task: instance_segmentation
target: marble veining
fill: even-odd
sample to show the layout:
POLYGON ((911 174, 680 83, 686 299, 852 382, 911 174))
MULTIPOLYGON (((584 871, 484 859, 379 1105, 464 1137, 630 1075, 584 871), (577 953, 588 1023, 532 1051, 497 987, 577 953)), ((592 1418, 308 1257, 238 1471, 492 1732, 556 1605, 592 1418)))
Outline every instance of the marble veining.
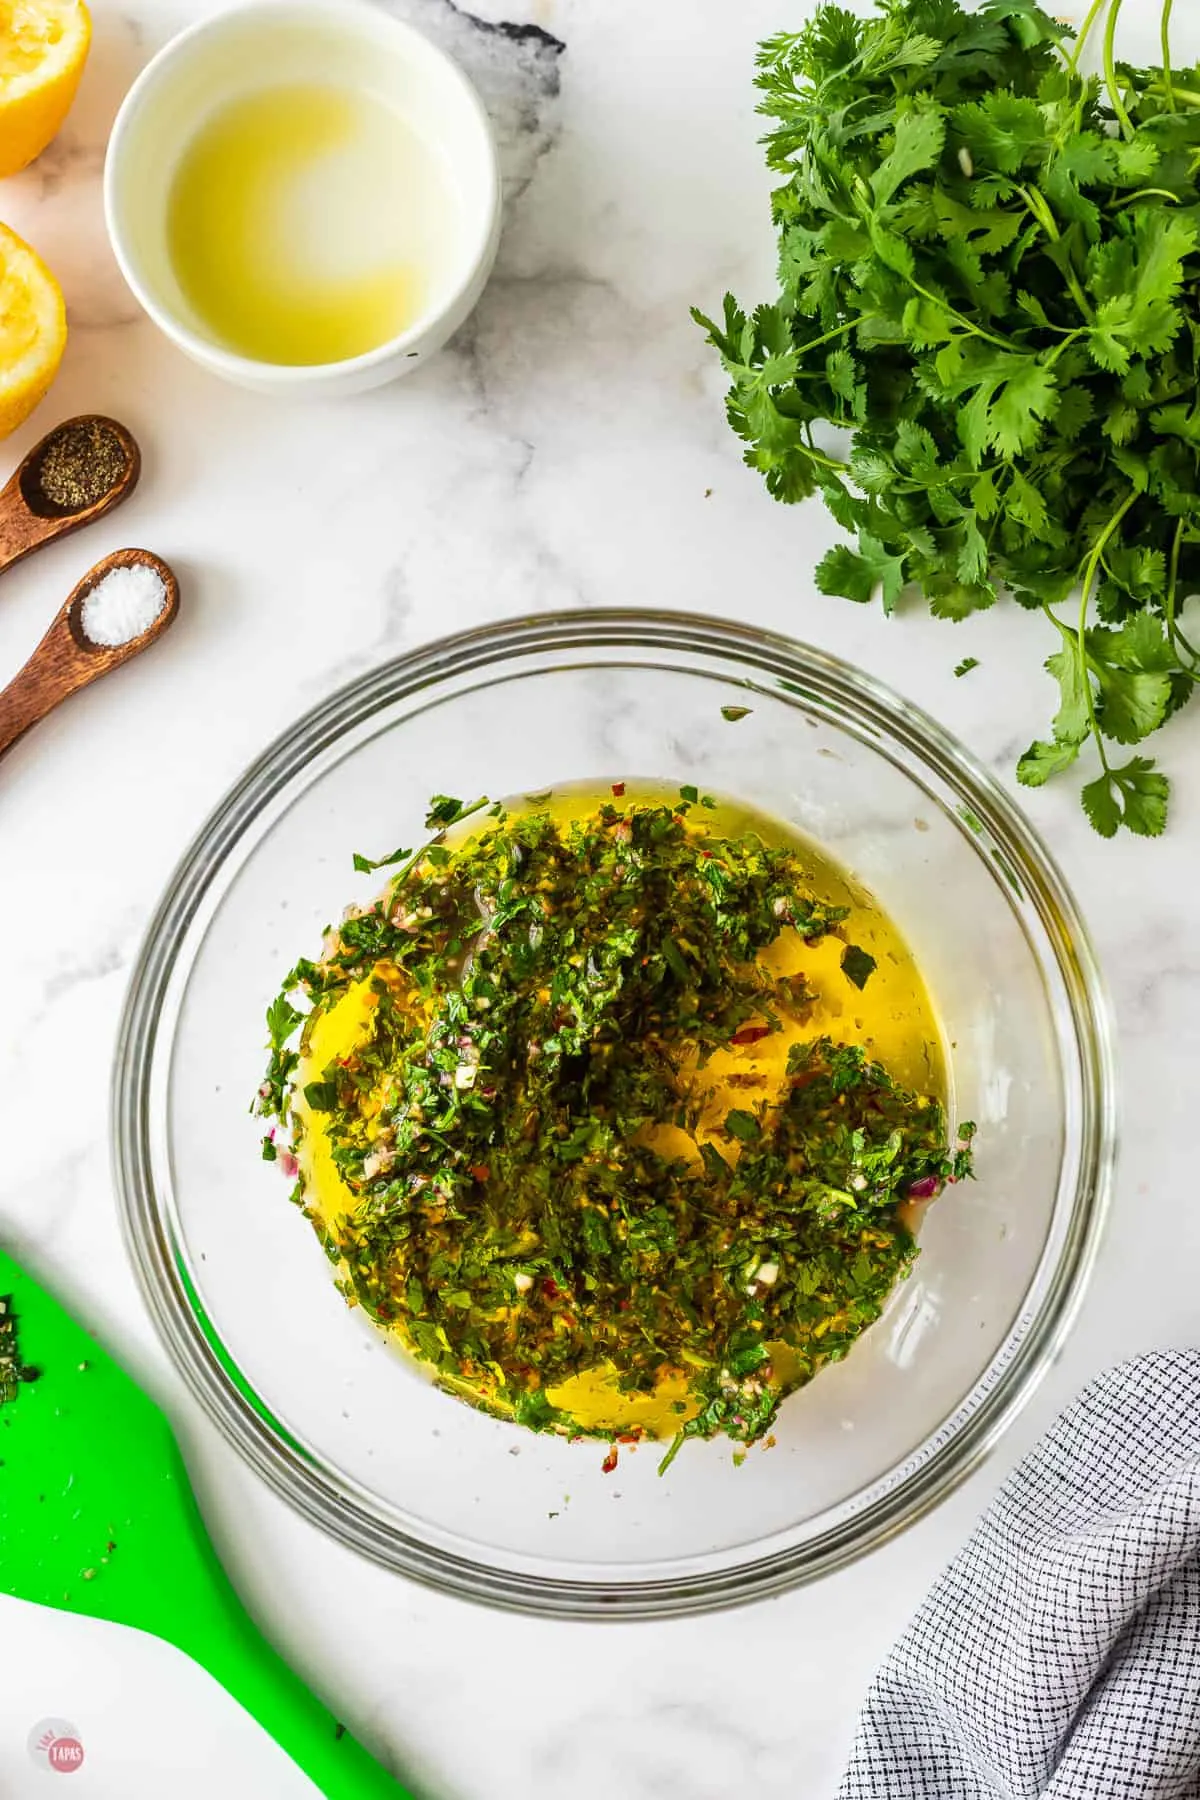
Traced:
MULTIPOLYGON (((172 560, 183 580, 180 622, 153 653, 65 707, 0 763, 0 938, 7 950, 0 1056, 0 1232, 132 1361, 173 1410, 212 1531, 255 1613, 354 1727, 432 1800, 717 1800, 744 1789, 765 1800, 831 1796, 868 1674, 1005 1472, 1062 1403, 1101 1365, 1151 1345, 1194 1342, 1200 1210, 1194 1203, 1192 1057, 1200 1038, 1200 952, 1193 920, 1200 877, 1200 708, 1187 709, 1155 743, 1177 786, 1173 828, 1162 844, 1102 843, 1088 830, 1070 783, 1019 796, 1077 891, 1110 982, 1121 1040, 1124 1151, 1108 1238, 1079 1322, 1029 1411, 970 1483, 896 1544, 820 1585, 733 1614, 680 1623, 594 1628, 510 1618, 441 1598, 362 1563, 297 1519, 238 1462, 184 1394, 146 1318, 123 1253, 109 1175, 107 1075, 127 969, 157 896, 197 824, 256 753, 318 696, 389 656, 454 629, 568 605, 649 605, 726 614, 813 641, 876 674, 957 732, 1015 793, 1011 764, 1054 708, 1036 621, 1008 607, 953 628, 909 607, 894 621, 817 593, 811 570, 836 531, 817 504, 781 509, 746 470, 722 416, 722 380, 687 308, 771 293, 773 248, 751 81, 756 40, 790 21, 778 0, 418 0, 383 0, 462 58, 495 118, 507 189, 506 234, 494 281, 458 340, 406 382, 350 402, 283 405, 223 386, 182 359, 137 312, 106 249, 100 205, 101 154, 117 104, 140 66, 173 31, 216 9, 217 0, 94 0, 96 47, 75 112, 55 149, 0 190, 0 216, 34 241, 64 281, 72 336, 54 393, 4 451, 4 472, 55 420, 85 409, 117 413, 142 439, 146 474, 127 509, 6 574, 0 593, 0 678, 16 671, 78 575, 110 549, 141 542, 172 560), (951 671, 967 652, 982 666, 961 681, 951 671)), ((146 1712, 91 1670, 94 1788, 100 1800, 141 1800, 146 1712)), ((210 1775, 238 1793, 239 1729, 209 1696, 174 1701, 164 1687, 154 1716, 205 1747, 210 1775)), ((0 1790, 29 1781, 22 1719, 20 1746, 0 1720, 0 1790)), ((261 1793, 299 1800, 307 1790, 278 1762, 261 1793)), ((1153 22, 1129 19, 1131 54, 1153 54, 1153 22)), ((1179 18, 1181 59, 1200 53, 1200 20, 1179 18)), ((22 1646, 32 1669, 37 1631, 22 1617, 22 1646)), ((200 1796, 177 1768, 172 1793, 200 1796)), ((65 1639, 44 1664, 62 1676, 65 1639)))
POLYGON ((496 132, 506 193, 510 202, 520 197, 534 177, 538 163, 553 147, 559 130, 558 101, 561 91, 561 59, 567 47, 563 41, 535 22, 485 18, 450 0, 383 0, 384 9, 423 30, 459 60, 471 77, 486 104, 496 132))

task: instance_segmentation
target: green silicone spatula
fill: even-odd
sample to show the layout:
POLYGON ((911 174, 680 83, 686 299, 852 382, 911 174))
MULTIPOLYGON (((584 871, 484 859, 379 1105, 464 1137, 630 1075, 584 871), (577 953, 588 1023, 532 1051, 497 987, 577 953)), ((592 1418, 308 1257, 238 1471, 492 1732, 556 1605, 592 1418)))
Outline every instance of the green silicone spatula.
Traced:
POLYGON ((172 1431, 159 1409, 79 1325, 1 1249, 0 1296, 6 1309, 0 1320, 0 1592, 62 1610, 89 1615, 147 1631, 178 1647, 213 1675, 279 1743, 329 1800, 403 1800, 404 1790, 339 1724, 262 1637, 238 1599, 208 1538, 172 1431))

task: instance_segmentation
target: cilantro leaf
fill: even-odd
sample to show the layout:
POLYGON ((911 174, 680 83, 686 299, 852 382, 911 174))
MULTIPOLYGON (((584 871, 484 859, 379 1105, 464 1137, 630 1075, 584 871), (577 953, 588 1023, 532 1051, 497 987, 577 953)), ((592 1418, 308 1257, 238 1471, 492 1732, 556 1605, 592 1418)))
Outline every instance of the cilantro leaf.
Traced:
POLYGON ((928 168, 938 160, 945 138, 945 120, 940 110, 930 108, 903 114, 896 120, 892 147, 871 177, 871 188, 875 201, 881 205, 891 200, 896 191, 911 175, 928 168))
POLYGON ((965 583, 955 574, 939 573, 929 576, 926 582, 926 590, 932 614, 937 617, 961 620, 994 604, 996 598, 995 589, 988 583, 965 583))
POLYGON ((868 533, 860 533, 858 553, 843 545, 834 546, 822 559, 815 572, 817 587, 822 593, 841 596, 862 603, 869 603, 879 591, 886 612, 892 611, 905 583, 905 558, 889 552, 880 541, 868 533))
POLYGON ((1041 109, 1034 100, 999 89, 980 100, 966 103, 954 109, 952 117, 955 134, 967 150, 974 166, 1014 175, 1027 162, 1038 160, 1038 152, 1045 146, 1046 126, 1041 109))
POLYGON ((1055 738, 1064 742, 1082 743, 1089 730, 1089 709, 1085 675, 1076 649, 1073 645, 1065 647, 1047 658, 1045 666, 1059 684, 1060 705, 1053 721, 1055 738))
POLYGON ((1122 825, 1139 836, 1155 837, 1161 835, 1166 825, 1169 796, 1169 783, 1147 758, 1137 757, 1121 768, 1108 769, 1083 788, 1083 806, 1092 825, 1102 836, 1112 838, 1122 825))
POLYGON ((1006 459, 1032 447, 1039 439, 1043 422, 1052 416, 1057 404, 1057 387, 1053 371, 1032 358, 1025 358, 998 390, 989 408, 987 427, 988 440, 1006 459))
POLYGON ((1049 778, 1064 771, 1078 759, 1082 741, 1057 738, 1050 742, 1037 739, 1022 756, 1017 764, 1017 776, 1022 785, 1034 787, 1043 785, 1049 778))
POLYGON ((1126 671, 1101 665, 1100 673, 1099 724, 1105 736, 1121 744, 1137 744, 1162 724, 1171 698, 1170 678, 1159 673, 1126 671))

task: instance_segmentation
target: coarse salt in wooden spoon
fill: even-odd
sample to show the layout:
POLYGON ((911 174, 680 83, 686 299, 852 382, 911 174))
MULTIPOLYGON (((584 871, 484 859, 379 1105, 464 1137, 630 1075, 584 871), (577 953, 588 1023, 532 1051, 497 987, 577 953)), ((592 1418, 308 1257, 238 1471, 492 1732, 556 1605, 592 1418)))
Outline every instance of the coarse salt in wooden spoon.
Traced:
POLYGON ((76 585, 28 662, 0 694, 0 754, 68 696, 136 656, 164 632, 176 617, 179 595, 178 580, 167 564, 147 550, 126 548, 103 559, 76 585))

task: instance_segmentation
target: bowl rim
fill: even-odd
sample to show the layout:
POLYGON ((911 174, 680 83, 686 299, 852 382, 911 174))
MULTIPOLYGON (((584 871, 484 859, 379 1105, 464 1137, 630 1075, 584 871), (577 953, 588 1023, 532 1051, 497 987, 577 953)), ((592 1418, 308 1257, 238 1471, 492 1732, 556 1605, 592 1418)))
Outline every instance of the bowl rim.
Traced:
POLYGON ((124 95, 109 136, 103 171, 103 207, 107 237, 122 276, 143 311, 164 334, 189 356, 231 381, 299 390, 368 374, 396 360, 416 355, 447 319, 453 320, 495 258, 500 233, 503 192, 495 134, 491 118, 472 80, 456 59, 418 28, 361 0, 239 0, 175 33, 150 59, 124 95), (120 170, 137 117, 163 76, 194 53, 199 43, 257 16, 266 20, 285 14, 300 22, 326 22, 339 31, 353 31, 370 38, 390 37, 410 55, 438 62, 456 88, 478 127, 486 166, 486 186, 478 234, 462 254, 460 277, 435 308, 427 310, 403 331, 357 356, 310 364, 275 363, 243 355, 196 331, 149 292, 130 249, 118 189, 120 170))
POLYGON ((146 930, 130 977, 116 1043, 111 1093, 112 1167, 126 1247, 157 1331, 196 1400, 244 1460, 297 1511, 351 1549, 444 1592, 523 1613, 566 1618, 652 1618, 713 1611, 775 1594, 846 1566, 914 1524, 976 1470, 1040 1384, 1073 1324, 1095 1261, 1109 1202, 1117 1139, 1113 1016, 1095 952, 1070 890, 1038 834, 995 777, 930 716, 848 662, 781 634, 709 616, 642 609, 582 609, 505 620, 443 638, 375 667, 316 703, 270 743, 214 808, 179 861, 146 930), (1034 910, 1062 979, 1080 1065, 1079 1167, 1064 1244, 1036 1317, 1010 1355, 1011 1329, 977 1386, 938 1429, 961 1419, 948 1441, 912 1454, 902 1478, 814 1538, 720 1570, 628 1581, 552 1577, 496 1567, 425 1542, 387 1523, 300 1451, 208 1333, 202 1305, 174 1256, 154 1193, 150 1156, 150 1078, 160 1018, 178 954, 207 890, 246 828, 301 769, 374 711, 456 677, 539 653, 578 653, 623 647, 722 657, 758 669, 776 694, 799 678, 848 703, 875 740, 881 729, 958 791, 960 827, 999 868, 1034 910))

